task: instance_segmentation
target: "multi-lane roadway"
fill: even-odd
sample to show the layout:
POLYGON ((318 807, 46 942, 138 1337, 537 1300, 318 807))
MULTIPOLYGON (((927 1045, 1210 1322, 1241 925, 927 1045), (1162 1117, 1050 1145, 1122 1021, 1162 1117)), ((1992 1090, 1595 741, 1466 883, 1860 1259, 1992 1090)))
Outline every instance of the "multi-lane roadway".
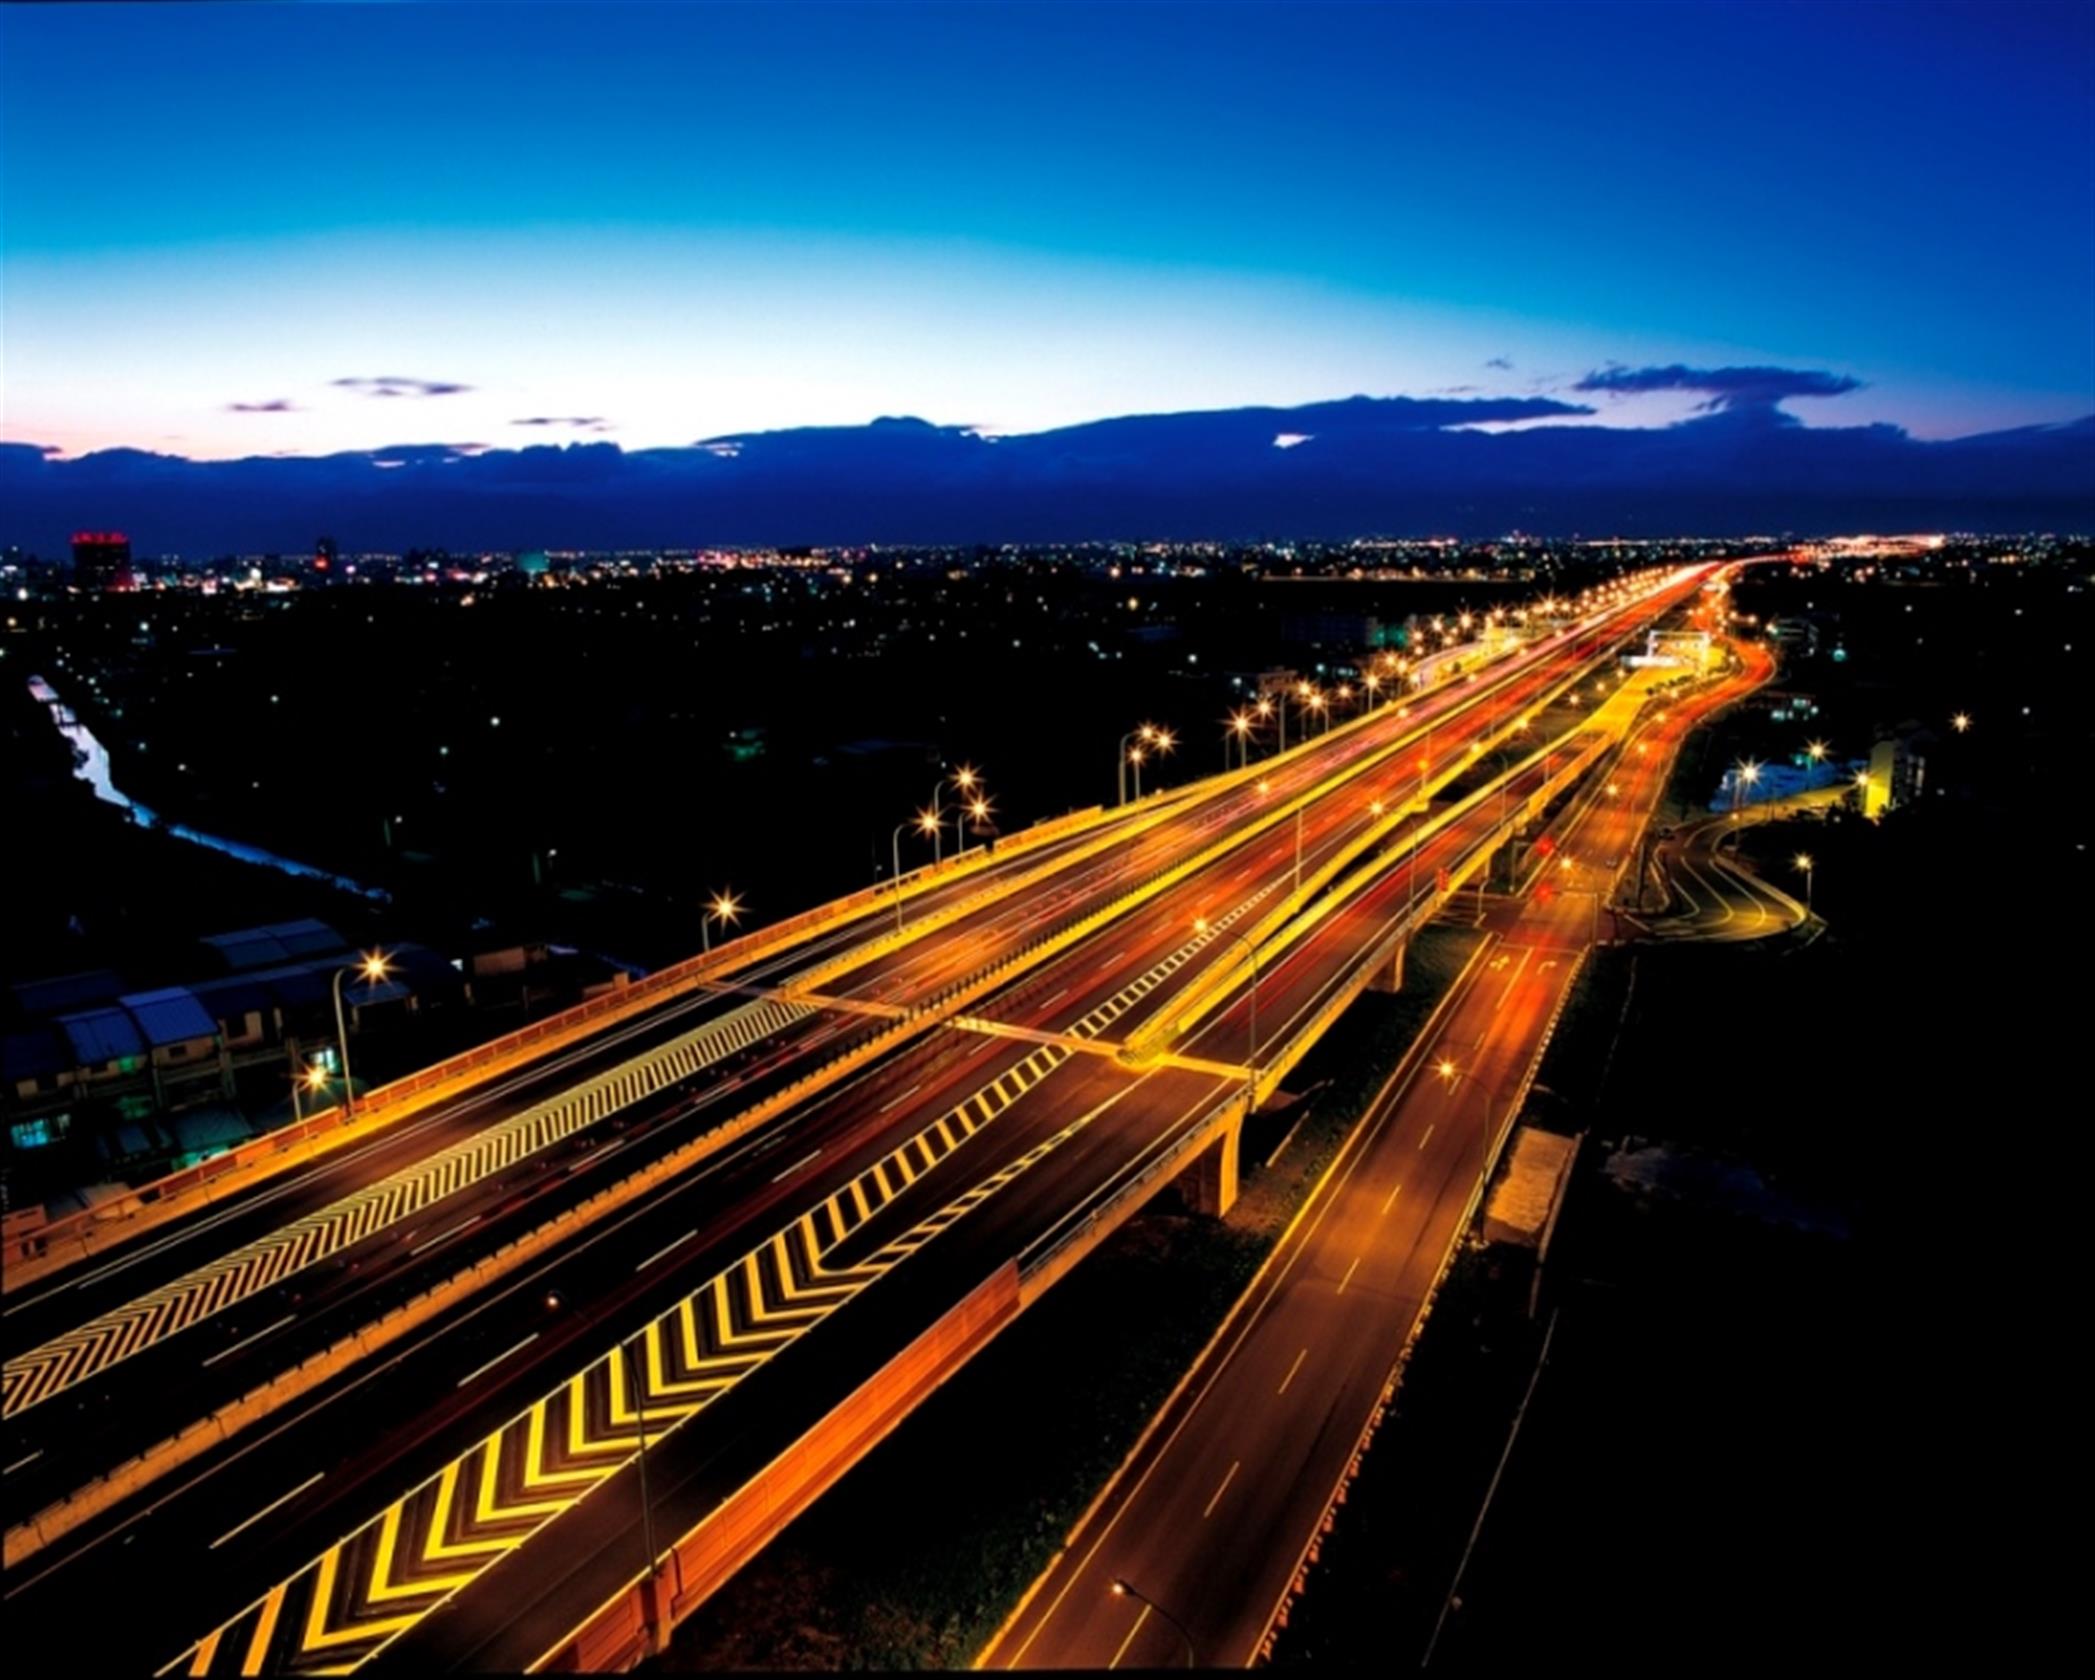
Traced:
POLYGON ((30 1639, 72 1636, 120 1569, 131 1614, 100 1637, 123 1663, 179 1658, 197 1671, 333 1667, 379 1654, 402 1666, 507 1667, 538 1661, 641 1566, 635 1398, 644 1400, 656 1550, 694 1527, 973 1285, 1237 1094, 1249 1032, 1228 1002, 1167 1059, 1131 1067, 1115 1049, 1329 864, 1414 851, 1408 870, 1364 869, 1344 908, 1259 980, 1260 1048, 1314 1010, 1356 939, 1388 927, 1435 874, 1478 843, 1485 816, 1425 833, 1410 805, 1695 583, 1687 577, 1401 715, 1391 706, 1273 766, 1142 807, 1101 847, 1079 836, 911 903, 921 936, 893 939, 878 910, 804 949, 537 1071, 473 1113, 444 1113, 10 1302, 9 1362, 391 1178, 512 1118, 576 1080, 761 1004, 788 1006, 785 1017, 670 1088, 341 1244, 335 1251, 30 1400, 15 1423, 47 1434, 7 1478, 10 1521, 41 1495, 348 1326, 384 1292, 409 1292, 756 1096, 903 1016, 943 1019, 534 1262, 474 1295, 466 1305, 50 1547, 8 1578, 11 1619, 30 1639), (957 1018, 934 1010, 1008 978, 957 1018), (557 1527, 559 1546, 524 1543, 557 1527))

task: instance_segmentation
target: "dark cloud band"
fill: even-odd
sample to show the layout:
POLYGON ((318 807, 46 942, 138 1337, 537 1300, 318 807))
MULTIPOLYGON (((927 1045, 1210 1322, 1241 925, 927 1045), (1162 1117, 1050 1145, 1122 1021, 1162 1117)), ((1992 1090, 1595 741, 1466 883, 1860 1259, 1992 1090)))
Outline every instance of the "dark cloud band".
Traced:
POLYGON ((353 389, 373 397, 432 397, 463 393, 473 388, 462 383, 426 380, 396 376, 337 378, 331 382, 335 387, 353 389))
POLYGON ((1614 365, 1588 373, 1571 388, 1581 393, 1626 394, 1684 390, 1705 395, 1704 410, 1771 406, 1789 397, 1835 397, 1862 388, 1862 380, 1822 370, 1743 366, 1702 369, 1673 364, 1638 368, 1614 365))

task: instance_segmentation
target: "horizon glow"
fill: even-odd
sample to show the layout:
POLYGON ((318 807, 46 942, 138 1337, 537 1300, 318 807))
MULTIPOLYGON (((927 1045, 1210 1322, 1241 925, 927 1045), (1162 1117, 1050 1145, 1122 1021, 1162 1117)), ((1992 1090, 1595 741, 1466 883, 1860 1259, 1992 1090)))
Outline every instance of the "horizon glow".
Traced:
POLYGON ((1857 9, 1605 7, 1524 11, 1517 41, 1480 8, 820 7, 467 7, 8 8, 4 91, 6 438, 76 454, 120 445, 207 459, 444 441, 500 448, 586 439, 636 448, 899 414, 1013 434, 1124 414, 1394 395, 1550 395, 1593 403, 1597 425, 1664 425, 1694 412, 1693 392, 1579 398, 1569 386, 1603 364, 1779 365, 1855 375, 1863 390, 1785 404, 1809 424, 1894 423, 1929 438, 2074 418, 2095 408, 2095 24, 2052 8, 1913 6, 1893 28, 1857 9), (385 378, 470 387, 440 396, 343 384, 385 378))

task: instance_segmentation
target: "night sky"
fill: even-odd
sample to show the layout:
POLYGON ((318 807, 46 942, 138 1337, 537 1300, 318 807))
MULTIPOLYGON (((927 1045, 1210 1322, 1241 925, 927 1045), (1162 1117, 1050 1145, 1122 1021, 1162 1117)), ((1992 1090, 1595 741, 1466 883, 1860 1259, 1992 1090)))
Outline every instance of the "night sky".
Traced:
POLYGON ((575 442, 654 450, 796 426, 857 427, 885 415, 1017 435, 1120 415, 1320 402, 1352 395, 1550 400, 1544 427, 1672 428, 1742 411, 1815 429, 1893 426, 1922 441, 2073 421, 2095 407, 2095 9, 1991 5, 605 5, 10 7, 4 13, 6 438, 21 445, 6 471, 117 446, 206 461, 442 444, 469 454, 575 442))

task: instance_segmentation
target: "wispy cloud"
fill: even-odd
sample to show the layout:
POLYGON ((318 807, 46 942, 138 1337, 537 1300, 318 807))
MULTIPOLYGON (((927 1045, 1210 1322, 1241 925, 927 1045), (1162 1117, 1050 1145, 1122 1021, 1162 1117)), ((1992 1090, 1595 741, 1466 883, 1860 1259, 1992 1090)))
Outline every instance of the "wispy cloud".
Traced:
POLYGON ((1667 391, 1686 391, 1704 394, 1706 400, 1697 407, 1702 411, 1770 407, 1790 397, 1833 397, 1862 388, 1863 382, 1853 377, 1821 370, 1750 366, 1698 369, 1679 364, 1634 368, 1613 364, 1588 373, 1570 388, 1578 392, 1620 395, 1667 391))
POLYGON ((604 433, 614 429, 606 418, 598 416, 585 417, 579 416, 558 417, 546 416, 533 416, 514 419, 510 423, 515 426, 544 428, 553 427, 562 427, 598 433, 604 433))
POLYGON ((1514 364, 1510 357, 1505 355, 1499 355, 1488 359, 1482 364, 1485 368, 1503 371, 1510 371, 1514 368, 1514 364))
POLYGON ((368 396, 393 398, 402 397, 435 397, 467 392, 473 388, 463 383, 417 379, 398 376, 339 377, 331 382, 336 387, 357 390, 368 396))
POLYGON ((225 405, 226 412, 252 414, 275 414, 300 412, 299 406, 284 397, 255 402, 232 401, 225 405))

